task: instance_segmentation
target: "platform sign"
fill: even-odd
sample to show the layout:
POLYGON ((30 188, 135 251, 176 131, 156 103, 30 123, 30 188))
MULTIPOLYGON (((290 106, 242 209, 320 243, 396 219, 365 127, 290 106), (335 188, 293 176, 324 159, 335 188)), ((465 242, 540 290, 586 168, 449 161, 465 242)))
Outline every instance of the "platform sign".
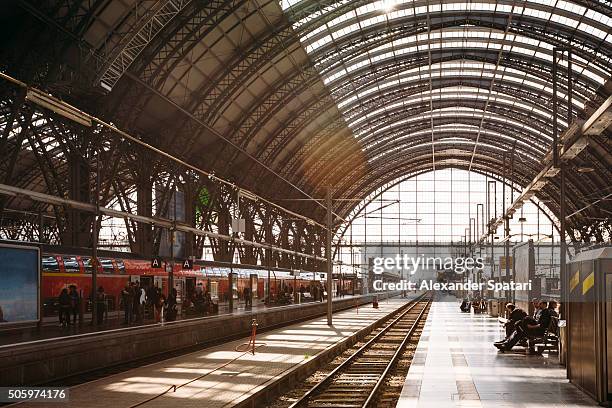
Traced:
POLYGON ((193 268, 193 260, 191 259, 186 259, 182 261, 182 269, 187 270, 192 270, 193 268))
POLYGON ((39 247, 4 244, 0 244, 0 326, 23 323, 39 322, 40 318, 40 268, 41 263, 39 247))
POLYGON ((161 258, 160 257, 156 257, 151 260, 151 268, 156 269, 161 269, 163 265, 163 262, 161 258))

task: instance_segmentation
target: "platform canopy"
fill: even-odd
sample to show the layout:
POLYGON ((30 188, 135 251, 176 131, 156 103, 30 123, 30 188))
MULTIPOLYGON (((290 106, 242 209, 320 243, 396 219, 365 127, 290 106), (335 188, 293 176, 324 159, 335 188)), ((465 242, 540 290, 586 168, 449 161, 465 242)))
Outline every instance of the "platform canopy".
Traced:
MULTIPOLYGON (((586 120, 612 95, 612 3, 606 0, 442 1, 398 0, 284 1, 246 0, 226 1, 174 0, 140 1, 124 0, 42 1, 23 0, 2 2, 0 63, 3 71, 31 86, 53 93, 83 110, 99 116, 155 146, 298 212, 323 222, 325 209, 311 201, 286 201, 323 197, 328 186, 333 186, 335 198, 361 198, 398 178, 453 166, 511 180, 526 187, 541 170, 553 139, 553 95, 556 91, 559 112, 556 131, 561 136, 572 120, 586 120), (568 112, 568 57, 571 52, 572 110, 568 112), (553 78, 553 50, 558 49, 557 78, 553 78)), ((23 106, 23 91, 3 82, 0 112, 2 155, 0 174, 8 184, 60 195, 76 152, 84 149, 82 135, 106 137, 106 130, 87 128, 52 113, 23 106)), ((609 193, 612 170, 610 130, 588 136, 588 145, 567 164, 567 214, 582 210, 567 220, 572 239, 589 239, 610 226, 610 200, 589 205, 609 193)), ((115 196, 134 190, 138 184, 161 171, 171 175, 173 169, 155 167, 155 156, 135 155, 120 137, 104 146, 121 152, 108 158, 113 171, 105 172, 103 182, 115 196)), ((559 181, 557 176, 536 194, 555 214, 559 212, 559 181)), ((357 201, 335 201, 334 210, 340 217, 350 214, 357 201)), ((7 208, 37 212, 30 202, 14 197, 7 208)))

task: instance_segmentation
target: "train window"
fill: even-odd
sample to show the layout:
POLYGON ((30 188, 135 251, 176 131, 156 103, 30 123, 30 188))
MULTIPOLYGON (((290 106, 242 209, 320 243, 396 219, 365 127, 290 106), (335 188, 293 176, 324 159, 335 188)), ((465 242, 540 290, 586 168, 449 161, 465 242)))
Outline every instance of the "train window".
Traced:
POLYGON ((59 265, 58 261, 55 256, 43 256, 42 259, 42 267, 43 271, 59 272, 59 265))
POLYGON ((118 259, 115 260, 117 268, 119 272, 119 274, 125 274, 125 265, 123 261, 124 260, 118 259))
POLYGON ((100 259, 100 265, 101 263, 103 273, 112 274, 114 271, 114 267, 111 259, 100 259))
MULTIPOLYGON (((82 257, 82 260, 84 268, 86 273, 92 273, 93 269, 91 263, 91 258, 89 257, 82 257)), ((110 260, 103 260, 99 259, 99 260, 102 264, 104 261, 108 262, 110 269, 103 269, 104 274, 105 273, 112 273, 113 269, 112 264, 110 260)), ((100 269, 97 270, 100 271, 100 269)))
POLYGON ((72 272, 72 273, 76 272, 80 272, 80 270, 78 262, 76 257, 72 256, 65 256, 61 259, 63 259, 64 267, 67 273, 68 272, 72 272))

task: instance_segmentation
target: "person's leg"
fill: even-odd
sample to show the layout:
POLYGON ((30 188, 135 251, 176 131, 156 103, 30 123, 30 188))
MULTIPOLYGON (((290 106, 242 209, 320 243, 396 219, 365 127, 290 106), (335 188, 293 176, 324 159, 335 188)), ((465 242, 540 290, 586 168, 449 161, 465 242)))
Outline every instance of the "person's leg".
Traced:
POLYGON ((506 339, 507 340, 500 344, 499 345, 503 347, 499 347, 500 349, 511 350, 518 342, 526 337, 525 331, 520 327, 518 327, 510 336, 510 337, 506 339))

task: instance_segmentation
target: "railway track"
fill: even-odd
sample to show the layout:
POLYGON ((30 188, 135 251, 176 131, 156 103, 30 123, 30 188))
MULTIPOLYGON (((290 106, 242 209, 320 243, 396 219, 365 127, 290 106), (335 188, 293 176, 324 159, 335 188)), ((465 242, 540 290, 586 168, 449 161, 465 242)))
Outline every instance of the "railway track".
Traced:
POLYGON ((350 408, 376 406, 378 398, 382 397, 385 381, 402 355, 406 346, 415 332, 432 300, 424 299, 413 304, 395 318, 372 338, 358 349, 333 370, 326 375, 300 398, 292 404, 289 408, 350 408))

